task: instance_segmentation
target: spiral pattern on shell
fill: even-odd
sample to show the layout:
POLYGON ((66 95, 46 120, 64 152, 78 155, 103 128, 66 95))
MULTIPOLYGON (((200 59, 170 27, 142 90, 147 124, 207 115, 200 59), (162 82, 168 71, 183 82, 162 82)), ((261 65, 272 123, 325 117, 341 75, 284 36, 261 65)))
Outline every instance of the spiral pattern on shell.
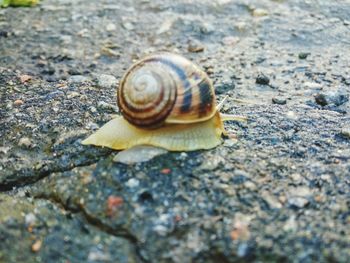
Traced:
POLYGON ((130 123, 137 126, 145 128, 151 128, 161 126, 164 122, 175 123, 189 123, 202 121, 211 117, 215 112, 215 94, 211 82, 205 72, 200 69, 190 61, 178 55, 167 53, 162 53, 149 56, 135 63, 126 73, 122 79, 118 91, 118 105, 124 118, 130 123))

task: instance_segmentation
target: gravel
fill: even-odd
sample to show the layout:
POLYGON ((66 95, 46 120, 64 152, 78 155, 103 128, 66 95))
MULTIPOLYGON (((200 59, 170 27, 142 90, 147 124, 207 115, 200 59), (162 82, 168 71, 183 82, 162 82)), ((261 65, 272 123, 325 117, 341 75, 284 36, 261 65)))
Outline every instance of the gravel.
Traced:
POLYGON ((349 149, 350 105, 348 98, 350 88, 348 46, 350 39, 347 26, 349 4, 345 1, 269 1, 168 1, 88 1, 44 0, 40 5, 29 8, 8 8, 0 10, 0 235, 0 262, 280 262, 348 262, 349 248, 350 153, 349 149), (179 153, 167 152, 150 157, 149 151, 119 152, 81 145, 82 140, 119 113, 115 97, 116 88, 125 71, 135 60, 153 52, 165 50, 182 54, 195 62, 209 74, 217 91, 217 101, 229 96, 221 112, 248 117, 247 123, 225 122, 228 133, 221 145, 211 150, 179 153), (115 162, 117 155, 128 155, 128 163, 115 162))

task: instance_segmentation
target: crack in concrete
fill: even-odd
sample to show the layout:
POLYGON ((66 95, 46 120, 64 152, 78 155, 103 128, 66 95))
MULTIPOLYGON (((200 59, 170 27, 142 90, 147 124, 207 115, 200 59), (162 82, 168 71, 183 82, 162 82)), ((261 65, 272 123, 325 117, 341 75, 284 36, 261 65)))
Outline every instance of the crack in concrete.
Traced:
MULTIPOLYGON (((27 186, 34 184, 43 179, 47 177, 53 173, 58 173, 70 171, 74 169, 74 168, 81 167, 89 166, 98 162, 102 156, 104 158, 111 154, 112 153, 107 153, 106 155, 98 156, 100 158, 96 159, 90 160, 81 164, 71 166, 67 167, 56 167, 52 168, 52 169, 39 171, 36 176, 20 176, 13 180, 11 180, 0 183, 0 192, 7 192, 13 190, 14 187, 19 188, 27 186)), ((20 171, 16 173, 21 173, 21 171, 20 171)))
POLYGON ((48 201, 58 206, 67 212, 76 214, 80 213, 88 224, 107 234, 115 237, 122 238, 126 240, 132 244, 135 252, 135 258, 137 258, 138 262, 148 263, 149 261, 143 257, 140 251, 140 243, 138 239, 126 229, 121 228, 117 229, 111 227, 105 224, 98 218, 88 213, 82 204, 79 204, 76 209, 67 206, 58 196, 49 194, 51 195, 40 194, 32 197, 35 199, 40 199, 48 201))

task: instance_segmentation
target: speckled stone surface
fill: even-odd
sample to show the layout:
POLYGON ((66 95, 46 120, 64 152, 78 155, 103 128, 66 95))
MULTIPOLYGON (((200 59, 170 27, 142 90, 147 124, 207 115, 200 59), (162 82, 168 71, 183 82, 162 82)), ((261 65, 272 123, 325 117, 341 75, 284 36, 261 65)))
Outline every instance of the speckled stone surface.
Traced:
POLYGON ((0 8, 0 262, 297 262, 346 262, 350 256, 350 136, 349 94, 350 88, 349 48, 350 44, 350 4, 346 1, 233 1, 227 0, 183 1, 88 1, 46 0, 33 8, 0 8), (207 151, 165 153, 146 162, 127 165, 116 162, 117 151, 81 145, 81 141, 119 113, 115 97, 115 90, 121 76, 134 61, 149 53, 164 50, 181 54, 192 60, 205 70, 213 80, 218 100, 229 95, 223 111, 248 117, 248 123, 227 122, 224 127, 236 136, 224 137, 222 145, 207 151))

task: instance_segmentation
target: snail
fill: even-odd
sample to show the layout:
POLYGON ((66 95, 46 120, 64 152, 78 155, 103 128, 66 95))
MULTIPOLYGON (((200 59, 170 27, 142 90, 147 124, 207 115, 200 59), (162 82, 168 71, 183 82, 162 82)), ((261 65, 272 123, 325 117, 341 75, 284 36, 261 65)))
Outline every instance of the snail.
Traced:
POLYGON ((121 80, 117 92, 117 102, 122 115, 110 121, 81 143, 85 145, 93 145, 107 147, 118 150, 126 149, 138 145, 150 145, 164 148, 171 151, 188 151, 213 148, 220 144, 222 134, 227 134, 222 123, 226 120, 245 120, 245 117, 223 114, 219 112, 225 100, 217 105, 213 85, 207 74, 196 65, 180 55, 168 53, 160 53, 147 56, 134 64, 129 68, 121 80))

